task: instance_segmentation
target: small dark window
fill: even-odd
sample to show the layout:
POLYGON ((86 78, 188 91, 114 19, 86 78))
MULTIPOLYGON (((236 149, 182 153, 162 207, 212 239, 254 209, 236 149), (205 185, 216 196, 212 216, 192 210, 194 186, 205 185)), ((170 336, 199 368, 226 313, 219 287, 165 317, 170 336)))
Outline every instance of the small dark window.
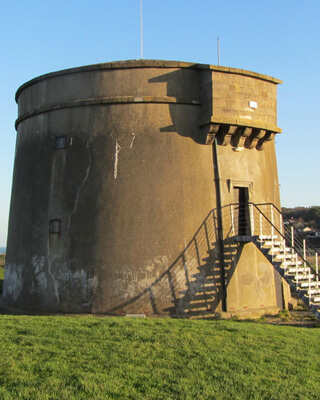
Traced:
POLYGON ((52 234, 57 234, 61 233, 61 220, 50 220, 49 225, 49 233, 52 234))
POLYGON ((61 149, 65 149, 67 144, 66 136, 56 136, 55 139, 55 148, 56 150, 61 149))

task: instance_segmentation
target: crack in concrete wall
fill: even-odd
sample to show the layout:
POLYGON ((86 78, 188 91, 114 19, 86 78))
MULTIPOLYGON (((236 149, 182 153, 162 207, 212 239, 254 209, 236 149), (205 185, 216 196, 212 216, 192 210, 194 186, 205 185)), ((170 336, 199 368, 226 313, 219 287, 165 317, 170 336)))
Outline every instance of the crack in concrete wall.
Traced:
POLYGON ((134 141, 136 137, 136 136, 132 129, 131 135, 132 135, 131 141, 129 146, 120 146, 118 139, 115 138, 112 132, 109 136, 115 141, 115 152, 113 157, 114 159, 114 179, 117 179, 118 174, 118 170, 119 154, 121 149, 131 149, 133 146, 134 141))
POLYGON ((132 136, 132 139, 129 147, 132 148, 133 147, 133 143, 135 139, 136 136, 135 135, 133 131, 131 132, 132 136))
POLYGON ((90 172, 91 166, 91 154, 90 143, 87 143, 88 153, 88 166, 86 172, 86 173, 82 182, 78 188, 76 194, 75 202, 74 203, 74 207, 70 213, 68 217, 68 223, 66 228, 64 229, 67 230, 70 228, 71 220, 72 215, 76 212, 78 204, 80 193, 80 192, 88 178, 90 172))
POLYGON ((114 179, 117 179, 118 167, 118 161, 119 157, 118 155, 121 149, 121 146, 119 145, 117 139, 116 142, 115 147, 114 164, 114 179))

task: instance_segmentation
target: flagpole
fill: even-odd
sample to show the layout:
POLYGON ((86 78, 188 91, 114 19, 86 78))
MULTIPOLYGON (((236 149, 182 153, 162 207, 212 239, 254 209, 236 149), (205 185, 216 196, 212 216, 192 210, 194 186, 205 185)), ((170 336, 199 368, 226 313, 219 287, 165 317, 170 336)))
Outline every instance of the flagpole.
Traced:
POLYGON ((142 4, 142 0, 140 0, 140 22, 141 38, 141 59, 143 59, 143 21, 142 4))

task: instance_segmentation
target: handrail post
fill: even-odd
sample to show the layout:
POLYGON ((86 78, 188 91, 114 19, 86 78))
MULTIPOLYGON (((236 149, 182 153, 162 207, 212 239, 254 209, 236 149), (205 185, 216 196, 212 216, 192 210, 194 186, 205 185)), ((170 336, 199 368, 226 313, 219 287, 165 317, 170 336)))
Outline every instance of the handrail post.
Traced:
POLYGON ((234 222, 233 207, 232 203, 230 206, 231 218, 231 223, 232 233, 233 237, 235 235, 234 222))
POLYGON ((250 204, 251 214, 251 236, 254 236, 254 213, 253 204, 250 204))
POLYGON ((311 271, 312 273, 311 268, 307 268, 309 269, 309 280, 308 278, 309 286, 309 295, 308 297, 309 307, 311 303, 311 271))
POLYGON ((291 226, 291 242, 292 254, 294 251, 294 228, 295 227, 291 226))
POLYGON ((286 254, 286 244, 284 239, 283 242, 283 252, 284 268, 284 275, 286 276, 287 263, 286 254))
POLYGON ((263 234, 262 221, 262 215, 260 211, 260 244, 262 239, 263 234))
POLYGON ((280 232, 282 236, 283 234, 283 217, 281 212, 280 214, 280 232))
POLYGON ((274 231, 274 217, 273 210, 273 206, 271 203, 271 224, 272 222, 271 229, 271 235, 273 241, 274 231))
POLYGON ((296 266, 296 289, 298 289, 298 281, 299 283, 298 274, 298 256, 297 252, 295 256, 296 260, 296 264, 295 262, 296 266))
POLYGON ((318 283, 319 278, 318 276, 319 272, 318 263, 318 253, 316 252, 315 256, 316 254, 316 280, 318 283))
POLYGON ((304 264, 304 269, 306 266, 306 260, 305 262, 306 258, 306 242, 304 238, 303 240, 303 250, 304 264))

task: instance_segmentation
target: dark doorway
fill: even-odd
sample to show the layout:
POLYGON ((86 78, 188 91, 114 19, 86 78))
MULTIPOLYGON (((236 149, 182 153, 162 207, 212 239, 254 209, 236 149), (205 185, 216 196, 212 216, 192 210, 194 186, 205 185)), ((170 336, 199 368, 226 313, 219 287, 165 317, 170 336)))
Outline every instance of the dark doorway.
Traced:
POLYGON ((250 233, 250 228, 249 205, 249 192, 247 187, 234 187, 234 199, 236 204, 237 204, 236 208, 237 212, 236 220, 238 224, 238 236, 250 236, 251 232, 250 233))

